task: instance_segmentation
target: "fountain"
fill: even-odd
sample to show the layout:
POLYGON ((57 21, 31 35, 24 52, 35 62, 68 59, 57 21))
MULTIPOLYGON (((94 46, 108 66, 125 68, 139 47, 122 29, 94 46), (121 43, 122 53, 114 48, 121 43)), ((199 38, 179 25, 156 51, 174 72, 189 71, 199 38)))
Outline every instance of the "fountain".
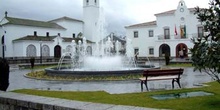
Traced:
MULTIPOLYGON (((87 45, 86 40, 86 38, 83 38, 83 40, 78 42, 78 45, 73 39, 72 44, 72 48, 71 52, 67 52, 61 57, 57 67, 53 68, 46 68, 45 70, 48 75, 61 75, 67 76, 65 75, 78 76, 101 76, 105 75, 109 76, 114 75, 123 75, 132 74, 143 73, 141 72, 145 69, 157 68, 153 65, 147 65, 137 66, 135 59, 135 58, 131 53, 130 48, 125 55, 119 55, 119 49, 118 45, 120 45, 120 44, 117 40, 115 44, 116 48, 116 52, 112 53, 112 43, 109 36, 108 40, 104 43, 100 44, 101 43, 97 43, 96 46, 95 55, 89 55, 86 50, 87 45)), ((129 41, 131 40, 128 40, 127 47, 131 47, 131 43, 129 41)), ((148 61, 150 63, 149 58, 148 61)))
POLYGON ((108 40, 104 40, 105 32, 105 21, 104 16, 103 18, 101 14, 97 24, 95 43, 93 46, 93 52, 92 50, 93 55, 88 54, 87 49, 88 44, 87 46, 86 38, 84 36, 81 41, 80 39, 78 42, 72 41, 72 48, 70 52, 68 52, 64 53, 62 57, 61 57, 57 67, 53 68, 46 68, 45 70, 48 75, 62 75, 67 76, 65 75, 78 76, 91 76, 122 75, 133 74, 142 73, 143 69, 148 69, 155 68, 155 66, 151 65, 142 65, 141 67, 137 66, 132 50, 131 52, 132 47, 131 40, 127 39, 127 45, 126 47, 127 51, 125 55, 121 55, 119 52, 119 48, 121 44, 119 41, 115 41, 115 46, 111 40, 112 35, 106 39, 108 40), (114 51, 112 51, 113 49, 113 45, 114 47, 114 51))

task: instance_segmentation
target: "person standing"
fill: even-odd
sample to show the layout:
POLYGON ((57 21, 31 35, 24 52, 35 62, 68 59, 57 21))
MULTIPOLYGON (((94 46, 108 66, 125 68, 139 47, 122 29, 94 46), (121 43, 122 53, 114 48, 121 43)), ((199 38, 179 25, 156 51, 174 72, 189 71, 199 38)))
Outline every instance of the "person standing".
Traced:
POLYGON ((35 59, 36 58, 32 57, 30 59, 31 67, 32 71, 33 70, 35 61, 35 59))
POLYGON ((164 56, 165 56, 165 61, 166 65, 169 65, 170 60, 170 56, 168 52, 166 52, 164 56))
POLYGON ((183 50, 180 50, 179 53, 180 58, 183 59, 184 57, 184 55, 183 50))
POLYGON ((0 75, 0 90, 2 91, 6 91, 9 85, 9 65, 6 59, 0 57, 0 72, 1 70, 0 75))

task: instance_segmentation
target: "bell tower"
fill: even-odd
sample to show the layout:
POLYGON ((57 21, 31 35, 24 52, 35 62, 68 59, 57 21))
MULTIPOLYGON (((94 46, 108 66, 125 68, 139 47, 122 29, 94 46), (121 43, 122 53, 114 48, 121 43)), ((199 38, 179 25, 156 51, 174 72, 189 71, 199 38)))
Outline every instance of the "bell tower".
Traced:
POLYGON ((84 29, 83 36, 87 38, 86 39, 90 40, 94 42, 95 42, 95 37, 97 36, 96 33, 96 28, 98 27, 96 27, 99 17, 99 0, 83 0, 83 13, 84 29))

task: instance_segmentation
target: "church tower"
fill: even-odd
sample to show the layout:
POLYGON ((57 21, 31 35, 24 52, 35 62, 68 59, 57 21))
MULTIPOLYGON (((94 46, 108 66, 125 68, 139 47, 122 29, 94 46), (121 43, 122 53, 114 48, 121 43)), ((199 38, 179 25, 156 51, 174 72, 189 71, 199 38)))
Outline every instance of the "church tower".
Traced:
POLYGON ((84 29, 83 36, 87 38, 86 39, 90 40, 94 42, 95 42, 96 37, 95 39, 96 35, 97 37, 96 32, 96 27, 99 17, 99 0, 83 0, 83 13, 84 29))

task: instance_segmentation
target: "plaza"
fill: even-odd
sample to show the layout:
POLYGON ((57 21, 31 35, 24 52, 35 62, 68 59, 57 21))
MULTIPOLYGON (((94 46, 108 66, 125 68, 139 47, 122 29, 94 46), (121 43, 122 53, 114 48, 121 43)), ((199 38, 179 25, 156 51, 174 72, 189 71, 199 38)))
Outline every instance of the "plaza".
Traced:
MULTIPOLYGON (((130 93, 141 92, 141 87, 139 79, 120 81, 58 81, 42 80, 30 79, 23 76, 32 70, 28 69, 18 69, 16 65, 11 65, 10 80, 10 84, 8 90, 9 91, 19 89, 34 89, 43 90, 64 91, 103 91, 107 92, 111 94, 130 93)), ((205 73, 201 73, 198 71, 193 72, 193 67, 186 67, 185 66, 183 75, 181 77, 180 81, 182 88, 188 88, 201 87, 203 83, 209 82, 212 81, 211 77, 209 76, 205 73)), ((149 87, 150 91, 161 90, 168 90, 172 89, 171 84, 171 80, 164 80, 160 81, 153 81, 149 82, 149 87)), ((154 62, 151 62, 158 66, 164 66, 164 61, 158 61, 154 62)), ((179 89, 177 85, 175 85, 175 89, 179 89)), ((143 91, 146 91, 145 87, 143 91)))
MULTIPOLYGON (((29 95, 22 94, 10 92, 10 91, 22 89, 27 89, 48 91, 76 91, 80 92, 91 91, 89 92, 96 91, 102 91, 106 92, 110 94, 115 94, 138 93, 142 93, 140 86, 140 81, 136 79, 132 80, 112 81, 67 81, 41 80, 33 79, 25 77, 24 75, 33 70, 29 69, 19 69, 17 65, 13 64, 14 65, 10 65, 10 85, 7 92, 0 92, 1 95, 0 98, 6 98, 11 104, 11 100, 17 100, 18 104, 22 102, 19 106, 12 106, 20 108, 18 107, 26 106, 27 108, 26 102, 29 106, 37 108, 36 104, 44 109, 55 109, 53 108, 60 109, 73 109, 96 110, 104 110, 102 109, 111 110, 122 110, 120 109, 127 110, 155 110, 155 108, 132 106, 119 105, 109 104, 94 103, 88 102, 83 102, 79 101, 45 97, 29 95)), ((212 79, 207 74, 198 72, 198 71, 194 72, 192 67, 185 67, 183 75, 181 77, 181 84, 182 88, 194 88, 206 86, 204 83, 212 81, 212 79)), ((171 81, 169 80, 167 81, 153 81, 149 83, 150 92, 152 91, 171 90, 171 81)), ((164 67, 164 61, 158 61, 156 62, 152 62, 156 65, 164 67)), ((1 106, 2 101, 0 104, 0 108, 3 107, 4 110, 6 106, 1 106)), ((147 93, 149 91, 145 90, 143 92, 147 93)), ((175 85, 176 89, 181 89, 176 86, 175 85)), ((180 68, 179 66, 175 68, 180 68)), ((38 71, 37 69, 33 71, 38 71)))

